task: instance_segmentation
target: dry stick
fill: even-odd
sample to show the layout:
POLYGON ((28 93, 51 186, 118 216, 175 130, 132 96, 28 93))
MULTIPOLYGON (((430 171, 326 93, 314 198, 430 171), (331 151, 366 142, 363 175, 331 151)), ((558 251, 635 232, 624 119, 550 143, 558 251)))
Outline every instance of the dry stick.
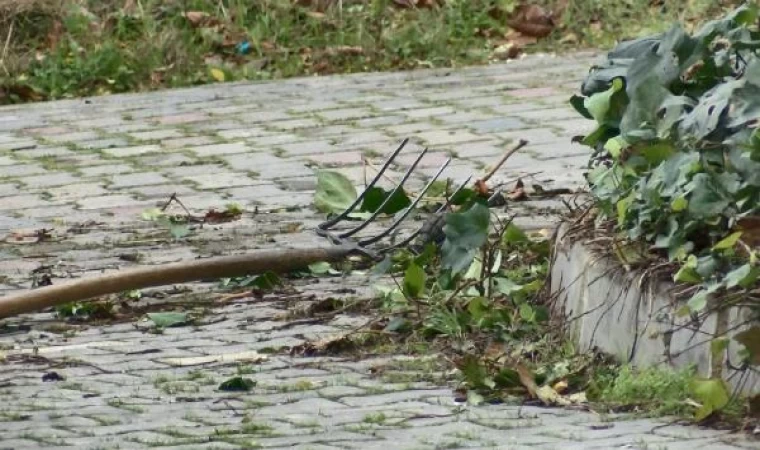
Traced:
POLYGON ((303 249, 284 249, 260 251, 251 254, 210 258, 170 264, 154 267, 137 268, 73 281, 0 297, 0 318, 37 311, 49 307, 66 303, 86 300, 94 297, 150 287, 204 280, 226 278, 266 272, 286 273, 319 262, 336 262, 344 259, 356 251, 356 247, 351 245, 303 249))
POLYGON ((493 166, 485 176, 481 179, 479 181, 486 183, 501 167, 507 160, 511 156, 523 147, 528 144, 528 141, 521 139, 517 144, 507 151, 497 163, 497 164, 493 166))
POLYGON ((14 22, 12 21, 10 25, 2 53, 0 57, 0 66, 5 70, 6 74, 10 74, 5 64, 5 60, 10 43, 11 39, 14 29, 14 22))

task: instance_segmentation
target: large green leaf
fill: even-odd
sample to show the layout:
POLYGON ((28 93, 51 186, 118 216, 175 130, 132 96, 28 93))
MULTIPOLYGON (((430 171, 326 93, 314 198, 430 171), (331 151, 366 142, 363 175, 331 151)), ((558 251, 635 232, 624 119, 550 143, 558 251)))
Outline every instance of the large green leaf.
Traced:
POLYGON ((446 215, 444 229, 445 239, 442 248, 442 264, 445 269, 449 269, 454 275, 468 268, 472 262, 477 251, 487 240, 489 226, 490 214, 488 207, 479 203, 475 203, 468 209, 462 212, 453 213, 446 215))
POLYGON ((425 272, 421 267, 412 262, 409 264, 405 273, 403 284, 404 293, 412 298, 419 298, 424 293, 426 277, 425 272))
POLYGON ((340 173, 333 171, 319 171, 317 175, 317 186, 314 201, 315 206, 318 211, 325 213, 340 213, 350 206, 357 199, 357 192, 352 182, 346 177, 340 173))
POLYGON ((615 95, 622 92, 625 85, 622 78, 616 78, 612 80, 610 88, 606 91, 597 93, 587 98, 584 102, 584 107, 588 112, 600 125, 607 124, 616 124, 620 120, 626 101, 625 96, 615 95))
POLYGON ((379 187, 373 186, 367 190, 362 202, 360 209, 366 212, 373 213, 379 210, 388 197, 391 199, 385 204, 380 212, 384 214, 392 215, 402 210, 410 205, 411 201, 403 189, 387 191, 379 187))
POLYGON ((698 379, 691 380, 690 389, 695 398, 701 403, 701 407, 695 412, 695 419, 700 421, 708 417, 713 413, 722 409, 727 405, 730 399, 730 394, 727 384, 721 379, 698 379))
POLYGON ((165 328, 184 325, 189 321, 187 313, 181 312, 159 312, 155 313, 148 313, 147 317, 154 323, 157 328, 165 328))
POLYGON ((716 180, 715 178, 706 173, 699 173, 695 175, 687 188, 691 193, 689 200, 688 211, 695 217, 705 219, 710 219, 724 212, 730 205, 731 199, 716 180))

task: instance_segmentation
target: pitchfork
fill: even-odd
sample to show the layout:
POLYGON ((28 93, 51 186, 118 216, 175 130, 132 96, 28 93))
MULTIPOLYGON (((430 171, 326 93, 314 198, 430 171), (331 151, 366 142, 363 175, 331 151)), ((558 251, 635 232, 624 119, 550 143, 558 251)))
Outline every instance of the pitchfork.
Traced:
MULTIPOLYGON (((376 185, 410 140, 405 139, 386 161, 373 179, 346 210, 318 225, 315 233, 328 239, 334 246, 300 249, 288 249, 266 250, 243 255, 209 258, 127 270, 43 287, 0 298, 0 318, 34 311, 61 304, 85 300, 101 296, 151 287, 196 281, 234 277, 267 272, 287 273, 317 262, 336 262, 357 255, 377 260, 392 250, 408 246, 417 238, 424 239, 425 227, 418 228, 399 242, 383 244, 383 240, 396 231, 416 208, 426 193, 450 163, 451 157, 446 160, 406 208, 398 212, 389 225, 377 234, 362 237, 358 234, 377 220, 384 208, 396 193, 400 192, 427 152, 427 148, 422 150, 397 184, 373 214, 358 224, 346 230, 336 230, 339 226, 348 224, 352 214, 362 202, 370 189, 376 185)), ((452 194, 448 200, 435 211, 434 216, 439 215, 451 205, 452 194)), ((469 183, 469 178, 455 190, 455 194, 469 183)))

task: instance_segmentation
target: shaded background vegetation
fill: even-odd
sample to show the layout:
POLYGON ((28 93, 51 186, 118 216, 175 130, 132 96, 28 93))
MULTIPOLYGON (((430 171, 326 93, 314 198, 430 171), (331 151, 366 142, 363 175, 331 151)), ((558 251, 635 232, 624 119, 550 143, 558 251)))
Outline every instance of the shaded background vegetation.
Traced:
POLYGON ((267 79, 304 75, 479 64, 514 57, 525 51, 560 51, 582 47, 606 47, 621 39, 662 30, 675 20, 691 25, 742 2, 703 0, 549 0, 532 2, 515 0, 73 0, 0 0, 0 103, 6 103, 181 86, 236 79, 267 79))

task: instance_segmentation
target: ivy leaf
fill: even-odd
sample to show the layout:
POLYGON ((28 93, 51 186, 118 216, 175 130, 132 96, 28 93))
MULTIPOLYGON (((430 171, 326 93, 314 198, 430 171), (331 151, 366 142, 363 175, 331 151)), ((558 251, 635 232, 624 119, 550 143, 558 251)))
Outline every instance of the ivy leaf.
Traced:
POLYGON ((720 410, 726 406, 730 399, 729 390, 724 380, 720 379, 706 379, 696 378, 690 384, 690 389, 695 398, 701 403, 701 407, 695 412, 695 419, 699 421, 703 420, 715 412, 720 410))
POLYGON ((748 288, 753 285, 760 275, 760 268, 754 266, 750 263, 747 263, 733 270, 727 274, 724 279, 726 283, 726 287, 729 289, 739 286, 743 288, 748 288))
POLYGON ((218 388, 220 391, 233 392, 246 392, 251 390, 255 387, 257 383, 253 380, 249 378, 245 378, 237 376, 224 381, 220 384, 218 388))
POLYGON ((742 234, 741 230, 736 232, 732 233, 717 243, 712 247, 712 250, 717 251, 725 250, 733 248, 735 246, 742 234))
POLYGON ((502 242, 505 244, 516 244, 521 243, 528 242, 528 237, 525 232, 513 223, 509 223, 506 228, 503 235, 502 242))
POLYGON ((574 95, 570 98, 569 102, 577 112, 587 119, 595 119, 591 114, 586 108, 584 104, 586 99, 583 96, 574 95))
POLYGON ((609 88, 605 91, 594 94, 586 99, 583 105, 590 115, 600 124, 604 124, 618 121, 620 117, 620 112, 622 109, 622 99, 616 98, 615 94, 622 91, 625 85, 622 77, 613 79, 609 88))
POLYGON ((507 278, 499 277, 493 279, 494 285, 498 292, 502 293, 501 294, 509 296, 516 292, 520 292, 523 288, 524 285, 518 284, 507 278))
POLYGON ((374 213, 379 210, 386 198, 391 197, 380 212, 384 214, 394 214, 411 205, 411 201, 405 192, 401 189, 394 191, 387 191, 379 187, 373 186, 367 190, 362 202, 360 209, 367 212, 374 213))
POLYGON ((181 239, 189 234, 191 230, 187 223, 174 222, 170 222, 168 225, 169 231, 173 238, 177 240, 181 239))
POLYGON ((688 201, 683 194, 671 200, 671 208, 673 212, 680 212, 684 210, 688 207, 688 201))
POLYGON ((340 173, 333 171, 319 171, 317 175, 317 186, 314 201, 315 206, 318 211, 325 213, 338 213, 342 212, 356 200, 357 196, 356 189, 349 179, 340 173))
POLYGON ((426 276, 424 270, 419 266, 412 262, 409 265, 406 270, 403 282, 404 293, 410 297, 417 298, 424 292, 426 276))
POLYGON ((692 191, 688 209, 691 214, 698 218, 707 219, 711 219, 723 213, 728 207, 730 203, 729 199, 711 176, 706 173, 697 173, 689 184, 688 190, 692 191))
POLYGON ((147 315, 148 319, 152 321, 157 328, 165 328, 184 325, 188 323, 188 317, 187 313, 175 312, 164 312, 160 313, 148 313, 147 315))
POLYGON ((339 272, 333 269, 330 263, 324 261, 320 262, 314 263, 308 266, 309 271, 311 274, 316 276, 329 274, 333 275, 339 273, 339 272))
POLYGON ((479 203, 475 203, 466 211, 448 214, 445 218, 446 224, 444 228, 445 239, 442 248, 442 268, 451 270, 452 274, 456 274, 468 268, 472 262, 477 251, 487 240, 490 216, 488 207, 479 203))
POLYGON ((666 160, 675 153, 676 149, 672 144, 665 142, 661 142, 656 144, 647 146, 638 151, 651 166, 656 166, 666 160))
POLYGON ((750 363, 754 365, 760 365, 760 326, 755 325, 751 328, 737 334, 734 339, 743 345, 750 355, 750 363))
POLYGON ((696 313, 700 312, 706 308, 707 304, 708 294, 706 290, 700 290, 692 296, 688 302, 688 306, 691 311, 696 313))

